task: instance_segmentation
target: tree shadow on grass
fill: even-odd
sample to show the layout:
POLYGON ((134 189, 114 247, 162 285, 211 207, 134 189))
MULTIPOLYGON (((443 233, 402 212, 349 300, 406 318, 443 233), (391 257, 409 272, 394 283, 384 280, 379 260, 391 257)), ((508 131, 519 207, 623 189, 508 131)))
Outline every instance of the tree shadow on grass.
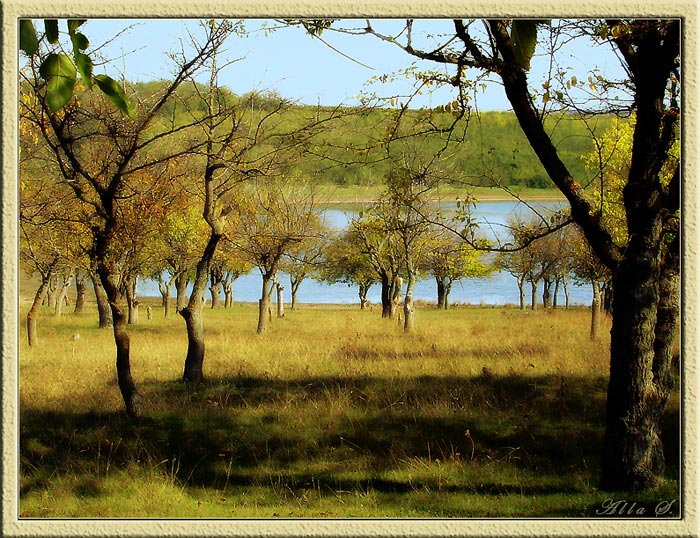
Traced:
MULTIPOLYGON (((100 482, 108 470, 136 465, 168 473, 181 484, 214 488, 282 485, 291 491, 315 488, 329 496, 339 491, 375 491, 401 494, 424 490, 491 495, 547 495, 589 492, 598 480, 606 383, 604 379, 555 376, 494 376, 487 373, 472 378, 430 376, 400 380, 375 377, 311 377, 291 380, 239 377, 209 380, 197 386, 176 382, 141 386, 152 403, 145 417, 134 422, 121 413, 68 414, 36 411, 22 405, 20 423, 21 496, 46 487, 57 473, 76 477, 74 492, 80 496, 100 494, 100 482)), ((663 434, 670 479, 677 480, 680 459, 678 410, 670 410, 665 417, 663 434)))

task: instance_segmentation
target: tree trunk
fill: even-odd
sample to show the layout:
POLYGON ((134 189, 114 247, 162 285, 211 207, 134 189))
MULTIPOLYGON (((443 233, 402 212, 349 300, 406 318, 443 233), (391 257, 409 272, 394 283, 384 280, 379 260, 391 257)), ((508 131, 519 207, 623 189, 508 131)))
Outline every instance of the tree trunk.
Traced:
POLYGON ((558 296, 561 279, 560 278, 556 278, 554 288, 552 300, 552 306, 555 310, 556 309, 558 305, 558 296))
POLYGON ((295 309, 297 301, 297 296, 300 285, 304 279, 298 277, 294 278, 290 275, 291 299, 291 304, 290 308, 293 310, 295 309))
POLYGON ((368 302, 367 295, 371 286, 371 283, 360 283, 359 286, 358 294, 360 301, 360 305, 361 311, 365 309, 368 302))
POLYGON ((211 296, 211 308, 214 309, 219 307, 220 303, 220 295, 222 283, 220 282, 216 282, 211 284, 209 288, 211 296))
POLYGON ((34 300, 27 314, 27 329, 28 345, 30 346, 35 345, 38 341, 36 318, 50 282, 51 274, 50 272, 47 276, 42 275, 42 279, 39 287, 36 292, 34 300))
POLYGON ((381 278, 381 291, 382 313, 382 318, 390 318, 392 309, 391 304, 391 283, 389 277, 386 273, 382 273, 381 278))
POLYGON ((83 312, 85 300, 86 289, 85 280, 87 277, 87 273, 85 272, 76 271, 76 300, 74 308, 74 313, 78 314, 83 312))
POLYGON ((533 311, 537 309, 537 281, 533 279, 530 279, 531 289, 531 310, 534 310, 533 311))
POLYGON ((593 297, 591 307, 590 339, 595 340, 597 336, 598 332, 599 324, 599 319, 601 296, 600 289, 598 283, 594 280, 592 283, 593 293, 593 297))
POLYGON ((175 283, 178 274, 173 274, 167 281, 163 281, 162 274, 159 274, 159 290, 161 294, 162 298, 162 305, 164 309, 164 317, 169 317, 171 312, 171 297, 173 284, 175 283))
POLYGON ((187 285, 189 280, 186 273, 184 271, 178 275, 176 279, 176 309, 178 312, 187 306, 187 285))
POLYGON ((65 300, 67 296, 67 291, 70 286, 73 275, 72 271, 66 275, 58 275, 57 278, 58 286, 56 294, 56 298, 54 308, 54 316, 59 318, 62 314, 62 309, 65 300))
POLYGON ((519 303, 521 311, 526 309, 525 288, 525 280, 524 275, 522 278, 518 278, 517 280, 519 292, 519 303))
POLYGON ((196 383, 203 381, 203 364, 205 356, 205 349, 204 332, 202 318, 202 312, 204 305, 204 295, 209 277, 210 264, 222 235, 218 234, 212 230, 208 242, 198 263, 194 282, 189 300, 186 306, 178 311, 186 323, 188 346, 182 381, 196 383))
POLYGON ((224 306, 225 308, 229 308, 232 306, 233 302, 233 296, 232 283, 226 283, 224 286, 224 291, 225 297, 224 306))
POLYGON ((445 286, 444 277, 435 276, 437 287, 437 308, 442 309, 446 308, 445 290, 445 286))
POLYGON ((268 327, 270 319, 270 304, 273 282, 273 275, 267 274, 263 274, 262 279, 262 293, 259 302, 259 308, 258 325, 256 330, 257 334, 261 334, 265 333, 268 327))
POLYGON ((90 276, 95 294, 98 310, 99 328, 109 328, 113 326, 112 313, 108 298, 105 290, 99 278, 95 273, 91 271, 90 276))
POLYGON ((548 278, 543 278, 543 307, 546 309, 551 307, 551 287, 552 281, 548 278))
POLYGON ((444 309, 447 310, 449 309, 449 297, 451 292, 452 286, 453 283, 451 279, 448 279, 445 285, 444 294, 444 309))
POLYGON ((416 277, 415 272, 409 271, 406 291, 403 308, 404 314, 404 332, 413 332, 415 325, 415 310, 413 296, 416 277))
POLYGON ((284 298, 283 294, 284 288, 279 281, 275 281, 275 285, 277 294, 277 318, 284 318, 284 298))
POLYGON ((391 288, 391 301, 390 318, 394 319, 396 311, 401 299, 401 293, 403 284, 403 280, 400 276, 395 276, 392 281, 391 288))
POLYGON ((601 489, 615 491, 655 488, 663 481, 664 461, 659 422, 668 396, 667 380, 664 372, 668 357, 655 349, 656 344, 669 337, 660 333, 669 329, 664 323, 664 316, 670 315, 672 305, 676 299, 664 295, 677 286, 675 277, 660 272, 656 233, 631 235, 624 259, 613 277, 613 317, 611 333, 611 359, 606 411, 606 428, 603 451, 601 489))
POLYGON ((562 285, 564 290, 565 298, 565 309, 569 309, 570 305, 570 294, 567 282, 566 279, 562 280, 562 285))
POLYGON ((118 384, 128 416, 138 418, 142 412, 141 404, 142 398, 136 387, 131 374, 130 357, 130 340, 127 330, 126 317, 120 305, 121 295, 116 285, 112 283, 112 276, 105 267, 98 267, 99 278, 109 302, 116 350, 116 364, 118 384))
POLYGON ((137 278, 130 278, 126 285, 126 296, 128 311, 128 315, 127 324, 138 324, 138 308, 139 302, 136 294, 137 292, 137 278))

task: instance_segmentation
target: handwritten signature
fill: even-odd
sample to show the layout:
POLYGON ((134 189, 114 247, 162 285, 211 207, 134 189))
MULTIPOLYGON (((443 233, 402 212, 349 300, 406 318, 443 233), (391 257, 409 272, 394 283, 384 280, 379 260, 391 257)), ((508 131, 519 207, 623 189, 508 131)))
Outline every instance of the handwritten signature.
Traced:
POLYGON ((676 499, 659 501, 655 505, 647 506, 634 502, 630 502, 626 500, 616 500, 608 497, 602 504, 600 509, 596 510, 595 514, 602 516, 650 516, 652 515, 657 517, 666 516, 670 513, 677 501, 676 499))

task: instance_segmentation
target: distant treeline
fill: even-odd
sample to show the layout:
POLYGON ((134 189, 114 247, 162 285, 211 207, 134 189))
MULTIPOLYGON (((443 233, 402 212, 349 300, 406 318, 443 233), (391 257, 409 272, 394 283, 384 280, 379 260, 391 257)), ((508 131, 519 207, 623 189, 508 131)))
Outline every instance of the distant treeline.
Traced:
MULTIPOLYGON (((456 114, 449 105, 428 109, 410 109, 401 113, 399 108, 338 108, 301 105, 291 107, 286 124, 291 128, 310 117, 337 114, 340 118, 328 123, 329 130, 309 144, 307 158, 289 165, 289 171, 321 184, 354 185, 374 185, 382 183, 389 172, 392 161, 386 158, 386 139, 392 130, 399 140, 409 140, 427 155, 440 151, 449 139, 448 147, 443 153, 446 179, 449 183, 479 186, 491 186, 495 184, 536 188, 554 188, 553 184, 521 131, 514 113, 507 111, 470 112, 455 123, 456 114), (454 123, 454 127, 450 134, 437 132, 454 123), (411 130, 422 133, 413 137, 406 137, 411 130)), ((583 119, 574 113, 552 112, 544 123, 562 159, 574 177, 586 184, 586 178, 594 174, 584 168, 581 156, 593 150, 591 130, 599 135, 612 125, 613 115, 602 115, 583 119)), ((161 115, 169 122, 198 111, 204 113, 205 104, 190 85, 177 90, 179 99, 172 100, 162 108, 161 115)), ((130 85, 137 97, 152 95, 162 83, 149 82, 130 85)), ((273 92, 256 96, 271 112, 283 98, 273 92)), ((221 92, 221 99, 247 101, 252 94, 238 96, 224 88, 221 92)))

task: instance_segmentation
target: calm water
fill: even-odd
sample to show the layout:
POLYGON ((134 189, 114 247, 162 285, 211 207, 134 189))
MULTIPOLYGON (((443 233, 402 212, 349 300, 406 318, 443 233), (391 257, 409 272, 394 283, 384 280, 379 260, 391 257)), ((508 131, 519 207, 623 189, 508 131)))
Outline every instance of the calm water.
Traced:
MULTIPOLYGON (((451 303, 497 305, 518 303, 519 299, 516 279, 508 273, 498 272, 487 278, 467 279, 454 283, 449 299, 451 303)), ((341 284, 328 285, 308 278, 300 286, 297 298, 299 303, 359 304, 356 286, 341 284)), ((505 225, 510 215, 517 214, 526 217, 530 211, 525 205, 512 201, 505 202, 480 202, 474 214, 478 219, 481 231, 486 235, 506 235, 505 225)), ((261 275, 255 268, 250 274, 241 277, 233 284, 234 301, 249 302, 257 302, 261 292, 261 275)), ((414 298, 434 302, 438 299, 435 280, 430 278, 416 283, 414 298)), ((588 305, 592 299, 591 285, 582 287, 569 283, 570 304, 588 305)), ((353 216, 337 209, 329 209, 324 213, 328 224, 337 228, 344 228, 353 216)), ((140 283, 138 294, 148 296, 159 296, 157 282, 147 280, 140 283)), ((368 299, 376 304, 381 302, 380 285, 374 285, 368 295, 368 299)), ((282 274, 279 279, 285 288, 285 303, 291 300, 288 276, 282 274)), ((533 204, 538 208, 556 206, 556 203, 533 204)), ((560 289, 559 304, 564 304, 564 292, 560 289)), ((526 299, 530 298, 529 283, 526 288, 526 299)), ((540 301, 542 291, 540 286, 540 301)))

